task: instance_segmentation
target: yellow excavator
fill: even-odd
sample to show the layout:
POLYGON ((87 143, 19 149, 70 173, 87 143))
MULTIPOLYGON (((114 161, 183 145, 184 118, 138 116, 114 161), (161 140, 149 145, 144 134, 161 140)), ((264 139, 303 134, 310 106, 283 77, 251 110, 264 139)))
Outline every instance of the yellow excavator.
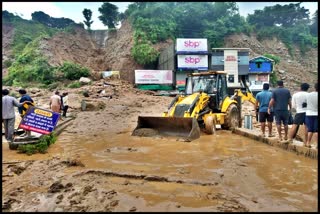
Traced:
POLYGON ((231 96, 228 95, 227 79, 227 73, 224 71, 210 71, 206 72, 196 73, 189 74, 186 80, 186 85, 185 94, 176 96, 172 101, 168 107, 168 110, 160 117, 154 117, 138 116, 138 124, 131 135, 136 136, 143 136, 141 131, 150 129, 155 131, 155 133, 165 136, 176 136, 184 138, 189 141, 199 138, 201 130, 209 134, 214 134, 216 131, 216 125, 220 125, 224 129, 233 129, 237 127, 241 127, 241 103, 244 99, 254 104, 255 104, 256 100, 250 90, 246 87, 234 90, 234 94, 231 96))

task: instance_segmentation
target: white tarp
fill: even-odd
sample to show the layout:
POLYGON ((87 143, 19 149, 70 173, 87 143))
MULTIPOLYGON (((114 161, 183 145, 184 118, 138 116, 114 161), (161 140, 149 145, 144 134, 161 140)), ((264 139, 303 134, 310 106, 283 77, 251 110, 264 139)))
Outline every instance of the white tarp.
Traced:
POLYGON ((120 71, 103 71, 102 73, 102 77, 105 78, 113 76, 117 76, 115 77, 120 78, 120 71))
POLYGON ((180 38, 176 39, 176 51, 179 52, 207 52, 208 50, 207 39, 183 39, 180 38))
POLYGON ((178 55, 177 58, 178 68, 190 68, 200 70, 208 70, 208 55, 178 55))
POLYGON ((172 70, 135 70, 135 84, 172 84, 173 82, 173 74, 172 70))

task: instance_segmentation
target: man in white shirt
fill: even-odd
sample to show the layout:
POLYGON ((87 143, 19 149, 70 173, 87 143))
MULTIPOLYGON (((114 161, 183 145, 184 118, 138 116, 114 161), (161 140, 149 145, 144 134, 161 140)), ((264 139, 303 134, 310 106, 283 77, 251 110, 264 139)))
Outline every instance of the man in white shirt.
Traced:
MULTIPOLYGON (((314 132, 316 136, 318 133, 318 83, 316 83, 314 87, 315 87, 315 91, 311 92, 307 95, 307 101, 306 120, 306 125, 308 130, 308 134, 307 141, 305 145, 306 147, 311 148, 311 142, 313 135, 314 132)), ((318 149, 318 144, 317 147, 318 149)))
POLYGON ((298 131, 300 125, 304 126, 305 131, 305 135, 303 141, 305 144, 307 140, 307 129, 305 125, 305 114, 307 107, 307 97, 308 93, 309 85, 308 83, 302 83, 300 87, 300 91, 292 95, 292 108, 295 108, 296 110, 296 114, 294 118, 292 127, 290 131, 289 138, 289 142, 292 143, 298 131))

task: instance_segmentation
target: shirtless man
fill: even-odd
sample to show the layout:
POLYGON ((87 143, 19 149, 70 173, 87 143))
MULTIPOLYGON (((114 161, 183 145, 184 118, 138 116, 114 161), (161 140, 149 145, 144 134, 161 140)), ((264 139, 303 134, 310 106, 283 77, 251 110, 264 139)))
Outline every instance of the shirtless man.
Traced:
MULTIPOLYGON (((59 95, 59 91, 56 91, 54 95, 50 97, 50 101, 49 105, 52 111, 55 112, 59 113, 60 115, 61 101, 61 97, 59 95)), ((62 120, 61 116, 60 119, 62 120)))

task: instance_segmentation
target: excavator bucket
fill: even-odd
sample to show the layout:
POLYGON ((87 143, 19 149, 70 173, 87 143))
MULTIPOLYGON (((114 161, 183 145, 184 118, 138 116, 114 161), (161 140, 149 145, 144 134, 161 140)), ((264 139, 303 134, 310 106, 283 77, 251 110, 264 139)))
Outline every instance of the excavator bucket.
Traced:
POLYGON ((172 117, 146 117, 138 116, 138 124, 134 131, 133 130, 132 136, 150 136, 154 135, 171 136, 178 136, 190 141, 194 140, 200 137, 200 129, 197 120, 194 118, 172 117))

